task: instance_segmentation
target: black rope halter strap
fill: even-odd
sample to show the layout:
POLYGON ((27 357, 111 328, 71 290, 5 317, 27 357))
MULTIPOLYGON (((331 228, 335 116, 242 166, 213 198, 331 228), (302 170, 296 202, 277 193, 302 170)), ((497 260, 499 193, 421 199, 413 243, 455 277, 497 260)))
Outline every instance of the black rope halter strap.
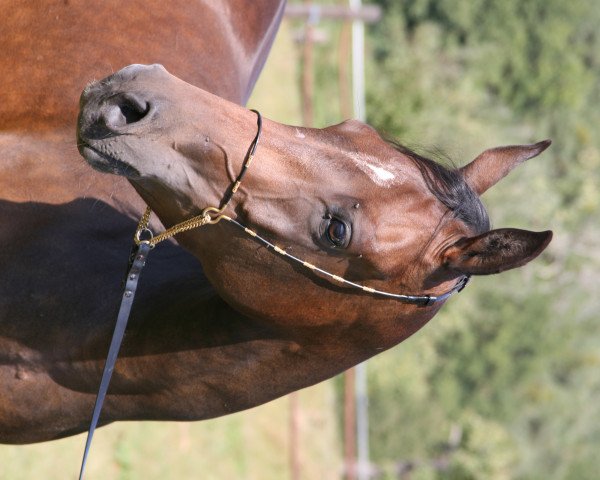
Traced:
POLYGON ((339 284, 345 285, 362 291, 371 294, 398 300, 402 302, 422 306, 430 306, 438 302, 444 301, 454 294, 460 292, 467 284, 470 278, 469 276, 464 276, 457 282, 453 288, 442 294, 438 295, 431 295, 427 294, 419 295, 411 295, 394 293, 375 289, 367 286, 356 283, 318 267, 295 256, 283 249, 279 247, 237 221, 227 216, 223 215, 221 220, 227 220, 264 245, 278 254, 298 264, 315 273, 321 274, 339 284))
POLYGON ((108 388, 133 303, 140 275, 150 252, 157 244, 179 233, 224 220, 243 230, 247 234, 273 251, 315 273, 326 277, 337 283, 374 295, 394 299, 406 303, 426 307, 445 300, 465 287, 469 280, 469 276, 464 276, 449 290, 442 294, 436 295, 425 294, 419 295, 400 294, 379 290, 353 282, 314 265, 291 254, 261 236, 241 223, 223 213, 239 188, 244 177, 254 158, 262 131, 262 116, 257 110, 252 110, 257 116, 257 132, 245 158, 241 170, 236 179, 224 196, 220 208, 212 206, 205 208, 200 215, 182 222, 155 236, 149 228, 149 222, 152 211, 148 206, 140 221, 134 236, 134 246, 121 303, 93 411, 80 470, 79 480, 82 480, 94 433, 99 420, 102 407, 108 388))
POLYGON ((223 213, 240 186, 243 178, 254 158, 262 131, 262 116, 257 110, 251 110, 257 114, 257 132, 251 145, 238 176, 225 195, 220 208, 214 207, 206 207, 200 215, 180 223, 155 236, 154 237, 148 227, 149 220, 152 210, 148 207, 140 222, 135 238, 138 245, 145 242, 153 246, 181 232, 209 224, 216 224, 222 220, 226 220, 236 226, 268 248, 292 261, 301 265, 314 273, 320 274, 338 283, 372 294, 398 300, 402 302, 424 306, 429 306, 445 300, 455 293, 459 292, 465 287, 469 280, 468 276, 461 277, 454 287, 440 295, 431 295, 427 294, 415 295, 399 294, 376 289, 348 280, 312 264, 293 255, 261 236, 255 231, 223 213), (150 233, 150 238, 141 241, 142 233, 150 233))

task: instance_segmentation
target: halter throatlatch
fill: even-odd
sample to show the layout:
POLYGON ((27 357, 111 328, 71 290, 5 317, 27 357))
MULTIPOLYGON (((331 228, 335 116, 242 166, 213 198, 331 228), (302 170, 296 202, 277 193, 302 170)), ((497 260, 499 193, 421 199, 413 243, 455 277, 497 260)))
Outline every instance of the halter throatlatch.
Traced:
POLYGON ((353 282, 318 267, 291 254, 264 238, 254 231, 223 213, 234 195, 240 187, 242 179, 253 160, 262 131, 262 116, 257 110, 251 110, 257 114, 257 133, 252 143, 238 176, 225 195, 220 208, 211 206, 204 209, 201 214, 176 225, 155 236, 148 227, 150 216, 152 212, 151 207, 147 208, 138 225, 134 239, 136 244, 147 243, 152 249, 157 244, 179 233, 210 224, 215 224, 222 220, 225 220, 241 229, 247 234, 278 254, 294 262, 315 273, 326 277, 339 284, 345 285, 375 295, 394 299, 407 303, 422 306, 429 306, 445 300, 455 293, 460 292, 467 284, 470 278, 469 276, 463 276, 451 290, 439 295, 414 295, 398 294, 379 290, 353 282))

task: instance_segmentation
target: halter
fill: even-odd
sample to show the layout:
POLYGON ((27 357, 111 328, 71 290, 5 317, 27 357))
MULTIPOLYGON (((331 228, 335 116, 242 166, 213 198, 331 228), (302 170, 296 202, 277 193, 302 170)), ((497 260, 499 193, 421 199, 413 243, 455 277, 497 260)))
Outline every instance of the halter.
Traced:
POLYGON ((83 479, 86 464, 94 433, 97 426, 104 401, 130 314, 141 273, 150 252, 157 244, 179 233, 225 220, 239 228, 247 234, 278 254, 296 263, 313 272, 318 273, 336 282, 374 295, 396 299, 402 302, 422 306, 429 306, 447 299, 464 288, 469 280, 469 276, 463 276, 452 289, 440 295, 412 295, 398 294, 379 290, 353 282, 318 267, 292 255, 232 218, 223 213, 234 195, 240 187, 242 179, 253 160, 262 130, 262 119, 259 111, 251 110, 257 114, 257 132, 237 178, 225 195, 221 208, 209 206, 203 210, 201 214, 176 225, 155 236, 148 226, 152 211, 148 206, 140 221, 134 236, 135 245, 131 256, 122 298, 106 361, 103 370, 100 384, 93 410, 80 470, 79 480, 83 479))
POLYGON ((276 253, 300 265, 308 270, 322 275, 337 283, 351 287, 373 295, 395 299, 405 303, 423 306, 429 306, 447 299, 455 293, 462 291, 469 281, 470 276, 463 276, 451 290, 439 295, 431 295, 427 294, 417 295, 400 294, 379 290, 353 282, 314 265, 293 255, 261 236, 253 230, 223 213, 234 195, 240 187, 242 179, 253 160, 262 131, 262 116, 257 110, 250 110, 257 114, 257 132, 242 166, 240 173, 225 195, 221 208, 209 206, 203 210, 201 214, 176 225, 155 236, 148 227, 150 217, 152 210, 148 206, 140 221, 134 237, 136 245, 146 244, 153 248, 159 243, 179 233, 200 227, 209 224, 215 224, 224 220, 234 225, 265 246, 276 253), (146 234, 149 238, 143 239, 146 234))

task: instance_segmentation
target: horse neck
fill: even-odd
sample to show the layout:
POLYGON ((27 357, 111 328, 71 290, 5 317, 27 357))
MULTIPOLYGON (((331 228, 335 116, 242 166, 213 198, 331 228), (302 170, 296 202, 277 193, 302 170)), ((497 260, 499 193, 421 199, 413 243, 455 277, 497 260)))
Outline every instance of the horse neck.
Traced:
POLYGON ((0 9, 4 13, 0 37, 0 69, 3 73, 0 83, 3 93, 0 105, 0 130, 34 130, 75 124, 79 94, 86 84, 131 63, 162 63, 172 72, 189 82, 237 103, 245 102, 268 53, 281 18, 283 2, 272 0, 253 2, 250 10, 243 0, 222 1, 217 5, 208 0, 195 2, 180 0, 169 3, 168 7, 150 8, 146 0, 137 0, 124 3, 117 0, 108 0, 92 9, 84 2, 46 2, 33 6, 25 0, 18 2, 0 0, 7 5, 0 9), (120 21, 113 21, 116 14, 120 21))

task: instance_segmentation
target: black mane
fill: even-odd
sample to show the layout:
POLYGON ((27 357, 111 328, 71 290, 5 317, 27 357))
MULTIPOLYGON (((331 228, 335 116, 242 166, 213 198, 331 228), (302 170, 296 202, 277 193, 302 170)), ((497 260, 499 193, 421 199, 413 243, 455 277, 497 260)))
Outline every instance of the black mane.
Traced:
POLYGON ((461 220, 479 234, 490 230, 490 222, 487 212, 476 193, 469 187, 460 171, 456 168, 450 169, 439 163, 422 156, 393 140, 387 140, 392 147, 412 160, 420 170, 429 189, 439 201, 451 211, 455 217, 461 220))

